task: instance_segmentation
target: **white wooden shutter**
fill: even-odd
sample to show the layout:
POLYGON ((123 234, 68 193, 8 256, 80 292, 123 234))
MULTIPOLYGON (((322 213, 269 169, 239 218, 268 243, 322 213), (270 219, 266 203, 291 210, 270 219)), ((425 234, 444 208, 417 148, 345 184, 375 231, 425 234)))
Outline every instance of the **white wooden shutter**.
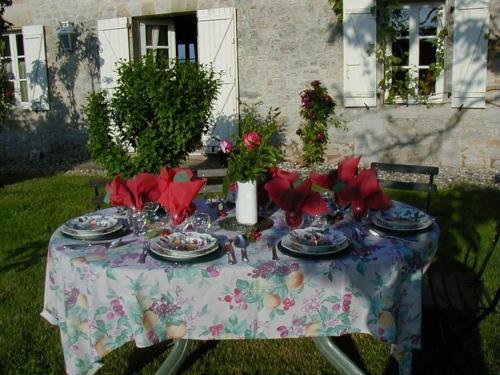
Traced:
POLYGON ((452 107, 481 108, 485 108, 485 98, 487 66, 487 40, 489 17, 489 0, 455 0, 453 39, 452 93, 452 107))
POLYGON ((22 30, 25 58, 26 72, 28 88, 28 99, 33 110, 49 110, 48 87, 46 58, 44 34, 44 30, 42 25, 33 25, 29 26, 23 26, 22 30))
MULTIPOLYGON (((200 10, 197 12, 198 24, 198 55, 200 64, 212 64, 217 72, 222 71, 220 91, 212 114, 213 120, 209 133, 222 139, 228 139, 232 133, 237 132, 236 123, 238 112, 238 90, 236 28, 236 8, 219 8, 215 9, 200 10)), ((208 152, 218 152, 218 142, 209 139, 206 135, 203 140, 208 152)))
POLYGON ((375 54, 376 36, 376 20, 375 15, 371 13, 371 8, 376 5, 374 0, 343 0, 343 41, 344 71, 344 107, 376 106, 376 58, 375 54))
POLYGON ((101 89, 106 90, 111 97, 113 89, 117 86, 118 79, 117 66, 118 62, 125 62, 129 61, 129 48, 128 25, 128 20, 125 16, 120 18, 106 19, 97 21, 100 61, 100 79, 101 89))

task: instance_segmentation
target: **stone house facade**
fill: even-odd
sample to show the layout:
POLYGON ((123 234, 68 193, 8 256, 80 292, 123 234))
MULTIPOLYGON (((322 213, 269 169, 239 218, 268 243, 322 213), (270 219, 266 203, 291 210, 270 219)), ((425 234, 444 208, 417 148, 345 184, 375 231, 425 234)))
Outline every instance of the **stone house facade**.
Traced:
POLYGON ((114 64, 119 58, 134 59, 151 49, 180 58, 213 63, 224 72, 222 93, 217 105, 218 115, 237 116, 239 103, 263 101, 263 109, 279 106, 286 129, 286 153, 292 159, 300 155, 301 144, 296 132, 300 123, 300 93, 313 80, 320 79, 337 102, 337 115, 347 124, 348 132, 331 128, 326 160, 333 163, 349 155, 364 155, 363 162, 382 161, 461 167, 500 168, 500 0, 449 0, 438 2, 402 2, 408 9, 406 21, 410 30, 398 46, 409 51, 409 66, 414 60, 422 73, 426 68, 423 56, 427 53, 423 40, 444 25, 452 32, 444 41, 446 68, 433 87, 437 94, 432 104, 384 104, 384 96, 377 87, 382 70, 368 50, 375 37, 377 24, 370 10, 376 0, 344 0, 344 22, 340 23, 327 0, 212 0, 80 0, 17 0, 7 9, 4 18, 14 25, 11 49, 20 49, 18 38, 24 41, 25 60, 19 50, 14 58, 24 63, 27 71, 17 68, 16 97, 19 106, 0 132, 0 160, 8 161, 28 158, 34 149, 48 157, 83 157, 85 153, 86 131, 82 109, 91 90, 112 89, 115 82, 114 64), (71 22, 78 34, 75 50, 63 51, 58 34, 62 22, 71 22), (441 9, 438 26, 421 25, 419 32, 419 18, 429 6, 441 9))

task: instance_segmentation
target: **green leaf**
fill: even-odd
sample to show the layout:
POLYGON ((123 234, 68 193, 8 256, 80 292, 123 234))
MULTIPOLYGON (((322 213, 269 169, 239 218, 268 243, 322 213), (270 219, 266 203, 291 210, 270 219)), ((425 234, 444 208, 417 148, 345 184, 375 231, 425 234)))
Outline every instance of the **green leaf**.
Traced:
POLYGON ((190 180, 186 172, 182 171, 175 174, 173 180, 175 182, 186 182, 190 181, 190 180))
POLYGON ((236 287, 241 291, 246 291, 248 290, 250 286, 249 282, 246 281, 241 279, 237 279, 236 283, 236 287))

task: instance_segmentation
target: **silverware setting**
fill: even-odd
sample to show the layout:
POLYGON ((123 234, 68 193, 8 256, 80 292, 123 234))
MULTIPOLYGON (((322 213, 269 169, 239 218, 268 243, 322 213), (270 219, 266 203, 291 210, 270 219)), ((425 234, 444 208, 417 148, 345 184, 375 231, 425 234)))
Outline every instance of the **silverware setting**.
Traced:
POLYGON ((121 238, 116 240, 104 242, 103 241, 97 242, 88 242, 82 243, 68 244, 64 244, 63 247, 67 249, 83 249, 98 246, 104 247, 108 249, 116 248, 123 245, 124 243, 122 239, 121 238))
POLYGON ((145 261, 150 249, 150 239, 146 237, 143 242, 143 250, 138 260, 138 263, 145 263, 145 261))
POLYGON ((382 233, 371 228, 368 231, 369 234, 375 237, 384 238, 393 239, 401 241, 414 242, 418 242, 418 240, 409 238, 403 237, 394 236, 383 233, 382 233))
POLYGON ((247 251, 247 247, 249 243, 245 238, 243 235, 239 235, 235 237, 233 241, 235 246, 241 249, 241 253, 242 261, 246 263, 249 261, 247 251))
POLYGON ((275 245, 274 241, 268 241, 267 244, 267 246, 271 249, 272 253, 272 260, 279 260, 279 258, 276 251, 276 243, 275 245))
POLYGON ((232 265, 237 263, 236 257, 234 251, 234 249, 232 245, 232 240, 227 240, 224 245, 224 250, 228 256, 228 264, 230 264, 232 265))

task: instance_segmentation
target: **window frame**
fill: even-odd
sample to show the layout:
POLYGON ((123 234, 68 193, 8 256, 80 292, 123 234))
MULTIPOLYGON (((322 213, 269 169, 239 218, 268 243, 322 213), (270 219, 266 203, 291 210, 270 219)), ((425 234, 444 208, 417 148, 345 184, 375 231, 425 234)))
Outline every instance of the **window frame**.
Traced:
MULTIPOLYGON (((411 82, 418 82, 418 73, 420 69, 428 69, 429 65, 419 65, 420 53, 420 39, 437 39, 446 22, 445 7, 445 2, 430 2, 414 2, 401 4, 400 9, 409 9, 409 29, 408 37, 403 37, 400 39, 409 39, 409 48, 408 65, 402 65, 403 68, 407 68, 410 74, 411 82), (421 8, 431 8, 433 7, 437 8, 438 16, 438 22, 436 32, 436 36, 419 36, 419 17, 421 8)), ((434 94, 427 97, 427 103, 441 103, 445 102, 445 84, 444 79, 445 73, 444 68, 436 78, 434 94)), ((394 101, 395 104, 421 104, 418 100, 411 98, 407 100, 397 97, 394 101)), ((388 55, 392 55, 392 43, 388 43, 388 55)), ((384 99, 384 104, 391 104, 386 102, 388 95, 387 90, 384 99)))
POLYGON ((20 39, 23 44, 23 51, 24 49, 24 37, 21 29, 13 29, 4 33, 2 36, 8 38, 10 53, 9 57, 0 56, 1 61, 10 58, 12 66, 12 73, 14 77, 13 79, 8 78, 8 82, 13 82, 14 86, 14 95, 15 101, 14 106, 19 108, 26 109, 30 108, 28 80, 27 74, 29 69, 26 65, 26 53, 19 56, 17 46, 17 36, 20 36, 20 39), (20 78, 19 60, 24 58, 25 64, 25 70, 26 78, 20 78), (22 101, 21 86, 21 82, 26 82, 26 101, 22 101))
POLYGON ((168 50, 169 59, 176 59, 177 56, 176 51, 175 21, 171 18, 152 18, 148 19, 144 18, 139 19, 139 34, 140 52, 141 56, 145 56, 147 54, 147 50, 152 48, 146 45, 146 26, 168 26, 168 46, 156 46, 153 48, 159 49, 164 49, 168 50))

